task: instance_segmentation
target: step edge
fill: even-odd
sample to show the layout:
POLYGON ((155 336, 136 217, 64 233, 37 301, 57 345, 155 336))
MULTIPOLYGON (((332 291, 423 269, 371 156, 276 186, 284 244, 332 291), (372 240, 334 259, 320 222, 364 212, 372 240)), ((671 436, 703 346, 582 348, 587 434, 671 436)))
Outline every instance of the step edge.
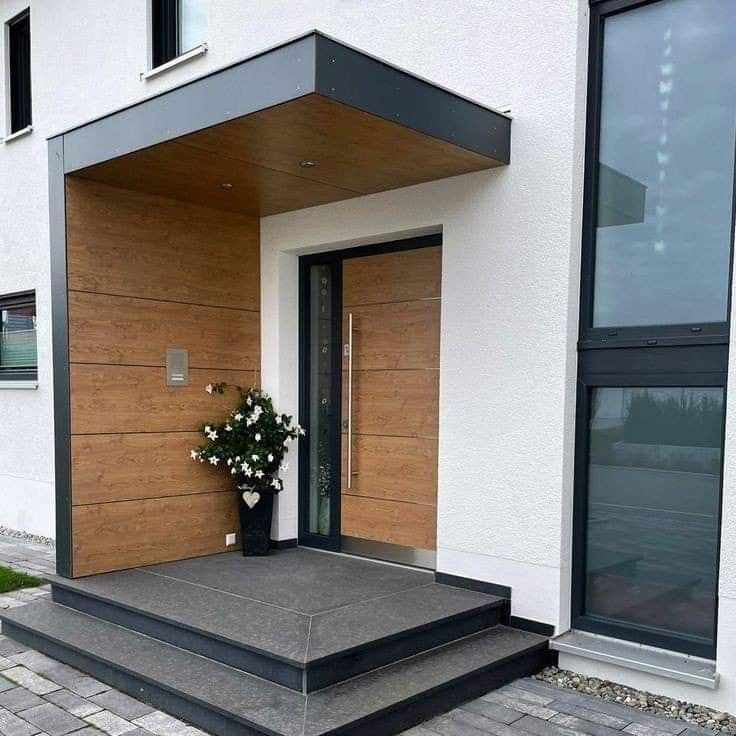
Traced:
MULTIPOLYGON (((371 641, 365 644, 354 645, 342 650, 314 659, 305 661, 305 672, 315 666, 321 666, 334 660, 338 660, 364 650, 389 644, 407 637, 416 635, 437 628, 444 626, 453 621, 461 621, 472 616, 478 615, 496 608, 503 608, 503 604, 485 603, 478 607, 450 615, 391 634, 371 641)), ((495 624, 484 628, 492 628, 492 626, 502 625, 500 621, 495 624)), ((449 644, 464 637, 445 642, 449 644)), ((480 633, 485 629, 478 629, 476 633, 480 633)), ((422 651, 431 651, 432 648, 422 651)), ((423 653, 419 651, 417 655, 423 653)))
MULTIPOLYGON (((202 629, 181 621, 97 594, 79 588, 73 585, 67 585, 52 581, 52 601, 54 587, 58 587, 84 597, 115 607, 133 614, 141 615, 162 623, 181 628, 206 638, 210 638, 231 646, 245 650, 268 659, 273 659, 283 663, 303 669, 306 660, 290 658, 226 636, 202 629)), ((99 619, 145 636, 150 636, 129 628, 103 618, 99 619)), ((85 615, 95 618, 100 618, 72 606, 65 606, 85 615)), ((157 639, 156 640, 171 644, 165 640, 157 639)))
MULTIPOLYGON (((199 697, 188 694, 176 688, 133 670, 125 666, 99 656, 47 633, 40 633, 26 625, 6 618, 4 614, 0 613, 0 620, 3 624, 7 621, 10 626, 24 631, 33 637, 43 639, 59 647, 70 650, 73 654, 90 659, 102 666, 111 668, 120 672, 130 679, 138 680, 150 686, 180 698, 191 701, 201 708, 215 712, 220 716, 238 723, 251 729, 266 731, 274 736, 279 736, 277 732, 255 721, 251 721, 237 714, 205 701, 199 697)), ((248 677, 262 681, 268 684, 288 691, 306 699, 306 696, 278 683, 247 673, 215 660, 208 660, 220 666, 233 670, 244 677, 248 677)), ((166 646, 183 651, 191 656, 203 659, 207 658, 187 650, 182 650, 174 645, 162 642, 166 646)), ((137 632, 130 632, 142 637, 151 638, 137 632)), ((118 625, 108 622, 104 622, 112 627, 118 625)), ((88 615, 78 611, 74 612, 81 615, 88 615)))
MULTIPOLYGON (((73 584, 66 583, 65 579, 55 576, 51 581, 53 600, 53 588, 58 587, 73 593, 128 612, 150 618, 161 623, 181 628, 205 638, 210 638, 233 647, 307 671, 312 667, 321 666, 363 650, 378 648, 402 639, 412 637, 435 628, 440 628, 455 620, 459 620, 488 611, 499 609, 502 613, 507 601, 502 598, 482 603, 475 607, 457 614, 453 614, 376 639, 364 644, 355 645, 312 660, 308 659, 308 639, 304 660, 290 658, 232 638, 194 626, 185 622, 92 592, 83 589, 73 584)), ((87 615, 93 615, 69 605, 69 607, 87 615)), ((310 617, 315 617, 323 614, 314 614, 310 617)))

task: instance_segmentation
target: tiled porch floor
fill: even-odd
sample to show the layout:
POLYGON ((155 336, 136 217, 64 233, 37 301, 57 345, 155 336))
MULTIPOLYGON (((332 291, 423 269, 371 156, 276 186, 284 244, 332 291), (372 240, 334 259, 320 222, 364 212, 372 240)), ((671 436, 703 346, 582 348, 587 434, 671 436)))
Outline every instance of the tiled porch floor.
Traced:
MULTIPOLYGON (((207 736, 200 731, 125 695, 86 675, 0 635, 0 735, 5 736, 64 736, 69 733, 81 736, 124 736, 207 736)), ((711 736, 713 732, 690 726, 682 721, 656 717, 626 706, 611 703, 529 679, 522 679, 406 732, 405 736, 571 736, 711 736)), ((0 535, 0 562, 40 575, 53 572, 53 551, 48 547, 0 535)), ((35 596, 49 594, 41 587, 0 596, 0 607, 21 605, 35 596)))

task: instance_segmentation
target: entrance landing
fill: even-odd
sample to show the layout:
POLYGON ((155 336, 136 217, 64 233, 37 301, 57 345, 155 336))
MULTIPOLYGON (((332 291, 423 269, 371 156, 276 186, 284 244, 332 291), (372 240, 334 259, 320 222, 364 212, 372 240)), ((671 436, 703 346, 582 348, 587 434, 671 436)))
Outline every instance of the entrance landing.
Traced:
POLYGON ((237 552, 73 580, 52 578, 52 601, 41 600, 3 614, 3 630, 10 636, 214 733, 274 734, 395 733, 518 676, 531 673, 546 663, 548 652, 546 638, 506 626, 508 603, 505 599, 436 583, 432 573, 302 548, 280 551, 263 558, 244 558, 237 552))

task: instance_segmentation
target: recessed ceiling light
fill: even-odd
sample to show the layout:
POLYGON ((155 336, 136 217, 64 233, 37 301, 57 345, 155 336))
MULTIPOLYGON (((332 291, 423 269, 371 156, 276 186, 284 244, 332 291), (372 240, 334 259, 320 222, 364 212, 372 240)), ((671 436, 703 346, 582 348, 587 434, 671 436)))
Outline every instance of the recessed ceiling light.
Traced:
POLYGON ((225 190, 230 190, 233 188, 233 184, 228 182, 225 182, 221 184, 221 188, 225 190))
POLYGON ((316 161, 307 159, 299 161, 299 166, 303 168, 312 168, 316 166, 317 165, 316 161))

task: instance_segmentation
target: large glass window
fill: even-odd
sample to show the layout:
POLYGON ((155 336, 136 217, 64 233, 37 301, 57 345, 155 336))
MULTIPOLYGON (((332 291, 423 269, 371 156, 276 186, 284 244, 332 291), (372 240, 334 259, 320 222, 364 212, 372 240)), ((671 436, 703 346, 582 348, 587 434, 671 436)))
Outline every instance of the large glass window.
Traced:
POLYGON ((35 299, 33 293, 0 298, 0 380, 36 379, 37 373, 36 314, 35 299))
POLYGON ((572 622, 575 628, 705 657, 715 657, 724 410, 727 375, 736 137, 736 3, 732 0, 599 0, 591 5, 590 85, 586 165, 586 194, 583 241, 573 560, 572 622))
POLYGON ((736 114, 736 4, 731 0, 664 0, 606 18, 603 39, 593 317, 593 328, 726 322, 728 305, 734 165, 734 121, 736 114))
POLYGON ((606 387, 592 390, 589 444, 585 614, 660 632, 667 636, 680 636, 709 643, 714 637, 722 433, 724 410, 723 388, 620 388, 606 387))

